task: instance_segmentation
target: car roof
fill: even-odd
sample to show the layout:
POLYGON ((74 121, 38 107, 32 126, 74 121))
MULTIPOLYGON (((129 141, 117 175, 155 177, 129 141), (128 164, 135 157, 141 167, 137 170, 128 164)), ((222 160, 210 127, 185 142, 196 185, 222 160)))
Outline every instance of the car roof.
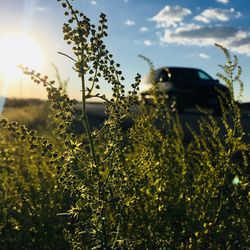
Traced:
MULTIPOLYGON (((179 70, 177 71, 182 70, 192 70, 205 72, 202 69, 191 67, 172 66, 164 66, 159 68, 158 68, 154 70, 154 81, 157 81, 158 77, 159 79, 159 74, 164 70, 170 71, 179 70)), ((150 75, 150 73, 147 74, 147 75, 143 77, 142 82, 142 84, 151 84, 150 75)), ((205 73, 207 74, 206 71, 205 73)))
POLYGON ((171 66, 165 66, 163 67, 162 67, 155 69, 155 72, 159 72, 165 69, 174 70, 193 70, 204 71, 198 68, 191 67, 187 67, 171 66))
POLYGON ((158 79, 160 73, 164 70, 172 72, 176 71, 179 72, 183 70, 199 71, 204 71, 198 68, 188 67, 184 67, 168 66, 164 66, 166 67, 161 67, 155 70, 155 80, 158 79))

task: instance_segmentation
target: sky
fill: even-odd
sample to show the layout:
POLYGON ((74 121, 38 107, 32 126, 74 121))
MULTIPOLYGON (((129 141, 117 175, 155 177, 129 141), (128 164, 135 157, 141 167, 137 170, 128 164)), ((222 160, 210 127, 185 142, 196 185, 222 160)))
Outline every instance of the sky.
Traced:
MULTIPOLYGON (((88 16, 95 25, 101 12, 105 13, 108 19, 109 35, 106 40, 107 48, 115 55, 115 60, 121 64, 121 68, 125 77, 125 84, 128 90, 137 72, 144 76, 149 70, 148 65, 137 56, 141 54, 153 60, 155 68, 166 66, 177 66, 194 67, 202 69, 216 79, 216 72, 221 72, 218 65, 226 62, 223 53, 213 44, 218 43, 228 48, 232 54, 236 54, 243 71, 242 77, 245 87, 242 101, 250 101, 250 11, 250 0, 244 0, 121 0, 75 0, 73 5, 88 16)), ((25 32, 37 42, 43 51, 43 64, 38 70, 47 75, 53 80, 56 76, 52 64, 56 65, 63 79, 69 78, 68 93, 73 98, 80 99, 80 82, 72 69, 72 62, 57 52, 62 52, 71 54, 70 49, 63 40, 62 25, 66 20, 61 5, 55 0, 0 0, 0 43, 2 34, 25 32)), ((19 78, 6 82, 0 77, 0 96, 23 98, 31 97, 36 98, 46 98, 46 93, 42 86, 37 86, 29 81, 27 77, 20 74, 19 78)), ((109 95, 109 86, 104 82, 100 90, 109 95)), ((9 55, 10 59, 14 56, 10 51, 9 55)))

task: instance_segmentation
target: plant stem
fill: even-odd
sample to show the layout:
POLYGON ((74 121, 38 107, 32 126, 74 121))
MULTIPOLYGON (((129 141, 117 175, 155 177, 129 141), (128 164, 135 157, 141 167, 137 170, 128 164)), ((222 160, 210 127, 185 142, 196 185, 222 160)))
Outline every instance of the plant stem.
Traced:
MULTIPOLYGON (((82 46, 79 48, 81 49, 81 53, 80 58, 78 56, 78 62, 80 65, 80 73, 82 89, 82 120, 84 127, 85 127, 89 143, 90 150, 92 158, 93 161, 97 169, 96 172, 99 177, 98 164, 95 152, 93 138, 91 134, 91 131, 88 118, 87 116, 86 107, 86 100, 85 85, 86 87, 85 80, 85 73, 83 64, 84 56, 84 50, 82 46)), ((70 4, 68 0, 66 0, 66 2, 69 7, 71 11, 73 16, 74 16, 77 23, 78 27, 80 27, 80 23, 78 17, 75 12, 72 5, 70 4)), ((81 36, 81 35, 79 32, 79 36, 81 36)))
MULTIPOLYGON (((90 150, 92 157, 92 159, 96 167, 98 165, 96 156, 94 147, 93 138, 91 134, 91 132, 88 118, 86 110, 86 103, 85 86, 85 75, 83 66, 81 63, 81 75, 82 93, 82 115, 83 123, 85 127, 87 135, 89 142, 90 150)), ((83 56, 83 50, 82 52, 82 58, 83 56)), ((98 170, 97 171, 98 173, 98 170)), ((99 173, 98 174, 99 176, 99 173)))

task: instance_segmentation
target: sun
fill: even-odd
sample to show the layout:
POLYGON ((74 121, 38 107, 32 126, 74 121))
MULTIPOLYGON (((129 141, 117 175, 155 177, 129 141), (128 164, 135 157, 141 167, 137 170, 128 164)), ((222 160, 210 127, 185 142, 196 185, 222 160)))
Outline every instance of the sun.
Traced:
POLYGON ((20 70, 17 66, 21 64, 28 67, 32 69, 41 69, 43 64, 44 56, 41 46, 31 37, 26 34, 22 33, 13 33, 0 37, 0 74, 5 78, 10 79, 8 80, 17 78, 20 74, 20 70))

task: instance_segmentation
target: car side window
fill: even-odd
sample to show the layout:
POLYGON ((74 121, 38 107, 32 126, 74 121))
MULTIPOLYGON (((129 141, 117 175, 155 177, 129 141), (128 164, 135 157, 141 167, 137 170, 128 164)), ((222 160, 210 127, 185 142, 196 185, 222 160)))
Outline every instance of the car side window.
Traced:
POLYGON ((200 71, 198 71, 198 77, 203 80, 211 80, 211 77, 204 72, 200 71))

